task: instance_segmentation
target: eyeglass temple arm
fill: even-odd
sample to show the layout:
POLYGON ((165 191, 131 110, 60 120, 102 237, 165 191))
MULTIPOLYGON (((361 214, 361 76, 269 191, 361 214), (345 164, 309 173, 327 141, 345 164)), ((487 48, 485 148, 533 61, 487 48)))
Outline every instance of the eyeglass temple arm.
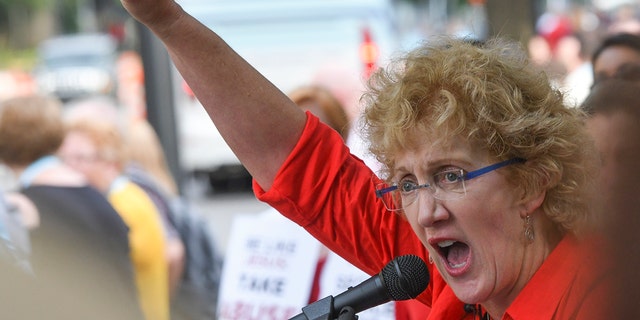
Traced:
POLYGON ((521 163, 526 162, 526 159, 522 158, 511 158, 513 159, 506 160, 486 167, 470 172, 468 172, 465 176, 465 180, 468 180, 479 176, 489 172, 500 168, 514 163, 521 163))
POLYGON ((395 190, 399 188, 396 186, 391 186, 384 188, 375 190, 376 196, 378 198, 382 198, 383 195, 390 192, 395 190))

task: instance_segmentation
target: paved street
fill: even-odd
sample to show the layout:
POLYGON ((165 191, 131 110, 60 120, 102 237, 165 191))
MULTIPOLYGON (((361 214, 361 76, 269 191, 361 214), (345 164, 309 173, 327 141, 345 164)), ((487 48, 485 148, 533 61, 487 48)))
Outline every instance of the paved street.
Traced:
POLYGON ((206 217, 210 227, 213 231, 220 248, 223 252, 226 251, 227 241, 229 237, 229 232, 234 216, 238 214, 254 213, 258 213, 267 209, 268 205, 257 200, 251 190, 243 190, 231 192, 212 194, 211 190, 200 181, 195 185, 191 184, 186 192, 192 204, 196 206, 197 210, 206 217))

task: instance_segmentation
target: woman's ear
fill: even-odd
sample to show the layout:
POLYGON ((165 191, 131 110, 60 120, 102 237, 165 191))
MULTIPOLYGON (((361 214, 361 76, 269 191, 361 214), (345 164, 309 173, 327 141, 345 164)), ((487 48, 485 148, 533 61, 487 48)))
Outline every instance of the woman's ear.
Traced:
POLYGON ((534 193, 527 193, 523 191, 523 193, 519 202, 519 206, 522 208, 521 213, 521 217, 524 218, 539 208, 540 208, 546 196, 546 190, 541 190, 534 193))

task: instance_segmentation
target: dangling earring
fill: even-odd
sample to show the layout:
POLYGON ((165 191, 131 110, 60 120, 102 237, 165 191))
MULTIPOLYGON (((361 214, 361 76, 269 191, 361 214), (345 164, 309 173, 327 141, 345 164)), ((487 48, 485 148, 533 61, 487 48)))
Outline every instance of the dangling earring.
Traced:
POLYGON ((524 237, 526 244, 530 244, 534 242, 535 234, 533 226, 533 220, 531 216, 527 214, 525 218, 525 222, 524 237))
POLYGON ((432 264, 434 263, 434 261, 432 257, 430 255, 429 258, 429 263, 432 264))

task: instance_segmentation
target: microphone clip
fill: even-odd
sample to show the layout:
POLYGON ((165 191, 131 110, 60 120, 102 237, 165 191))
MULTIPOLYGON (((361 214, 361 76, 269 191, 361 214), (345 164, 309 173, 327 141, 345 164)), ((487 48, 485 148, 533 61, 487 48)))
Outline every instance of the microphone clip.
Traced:
POLYGON ((340 311, 337 319, 331 318, 334 313, 334 297, 330 295, 322 299, 316 301, 302 308, 303 314, 308 320, 358 320, 358 316, 356 314, 354 309, 349 306, 343 307, 340 311))
POLYGON ((335 320, 330 318, 334 311, 334 307, 333 296, 330 295, 322 299, 316 301, 302 308, 303 313, 307 320, 335 320))
POLYGON ((359 317, 358 316, 353 308, 349 306, 344 306, 346 307, 343 307, 339 314, 339 316, 337 320, 358 320, 359 317))

